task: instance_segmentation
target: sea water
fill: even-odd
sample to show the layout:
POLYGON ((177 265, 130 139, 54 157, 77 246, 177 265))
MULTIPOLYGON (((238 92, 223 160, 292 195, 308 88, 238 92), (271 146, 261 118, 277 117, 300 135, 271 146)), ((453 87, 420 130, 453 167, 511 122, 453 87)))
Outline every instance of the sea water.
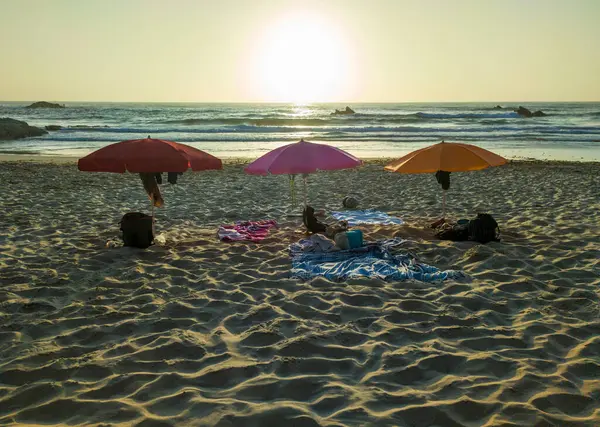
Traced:
POLYGON ((185 143, 220 157, 254 158, 276 147, 302 139, 330 144, 363 158, 398 157, 413 150, 442 141, 474 144, 510 158, 525 158, 600 161, 600 103, 519 103, 501 104, 502 109, 494 108, 497 103, 349 104, 356 113, 351 115, 332 115, 333 110, 345 108, 346 104, 321 104, 307 105, 285 104, 129 103, 66 103, 65 109, 27 109, 25 102, 0 102, 0 116, 23 120, 34 126, 59 125, 63 128, 40 137, 0 142, 0 153, 82 156, 108 144, 130 139, 150 137, 185 143), (523 118, 512 110, 520 105, 547 113, 545 117, 523 118))

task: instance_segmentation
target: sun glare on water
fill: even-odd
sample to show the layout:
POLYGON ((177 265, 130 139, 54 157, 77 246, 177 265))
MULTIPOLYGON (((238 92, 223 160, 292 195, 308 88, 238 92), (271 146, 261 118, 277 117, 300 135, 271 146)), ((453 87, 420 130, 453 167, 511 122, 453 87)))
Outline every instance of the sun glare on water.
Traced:
POLYGON ((296 13, 283 16, 264 30, 253 49, 253 55, 251 59, 253 78, 258 95, 265 101, 302 103, 336 101, 347 96, 347 90, 353 79, 353 72, 348 42, 337 27, 319 15, 301 14, 296 13))

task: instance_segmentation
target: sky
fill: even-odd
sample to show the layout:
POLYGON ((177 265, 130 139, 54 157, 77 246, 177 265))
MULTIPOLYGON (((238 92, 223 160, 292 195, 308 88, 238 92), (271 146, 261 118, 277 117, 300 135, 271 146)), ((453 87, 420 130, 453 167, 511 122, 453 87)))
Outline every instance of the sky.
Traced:
POLYGON ((419 102, 600 101, 600 0, 169 0, 0 0, 0 101, 236 102, 419 102))

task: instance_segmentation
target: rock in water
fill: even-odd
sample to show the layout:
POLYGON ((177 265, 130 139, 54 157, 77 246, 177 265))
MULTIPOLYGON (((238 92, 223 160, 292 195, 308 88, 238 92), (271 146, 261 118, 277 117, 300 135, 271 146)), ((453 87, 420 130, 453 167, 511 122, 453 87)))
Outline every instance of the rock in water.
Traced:
POLYGON ((25 122, 9 118, 0 118, 0 140, 9 140, 39 136, 49 133, 46 131, 36 127, 30 126, 25 122))
POLYGON ((345 106, 347 107, 343 110, 339 110, 337 109, 330 115, 344 115, 355 114, 355 111, 353 110, 348 106, 345 106))
POLYGON ((44 127, 46 128, 45 129, 49 131, 54 131, 61 130, 62 128, 62 126, 58 125, 48 125, 44 127))
POLYGON ((517 112, 520 116, 528 118, 533 117, 542 117, 547 116, 547 114, 540 110, 533 112, 526 108, 521 106, 519 106, 519 108, 514 112, 517 112))
POLYGON ((515 112, 520 115, 520 116, 529 118, 532 117, 532 112, 526 108, 521 106, 519 106, 519 107, 515 112))
POLYGON ((65 108, 65 106, 57 103, 51 103, 43 101, 39 102, 36 102, 24 108, 65 108))

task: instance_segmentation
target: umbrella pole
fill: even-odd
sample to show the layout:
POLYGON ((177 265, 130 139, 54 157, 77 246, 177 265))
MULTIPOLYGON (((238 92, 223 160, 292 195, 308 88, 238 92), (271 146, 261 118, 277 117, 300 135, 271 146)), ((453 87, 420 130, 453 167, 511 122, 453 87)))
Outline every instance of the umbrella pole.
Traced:
POLYGON ((151 198, 151 215, 152 229, 152 233, 153 237, 155 235, 154 218, 154 199, 152 195, 151 198))
POLYGON ((446 214, 446 190, 443 190, 443 213, 442 218, 445 218, 446 214))
POLYGON ((303 176, 304 188, 304 202, 305 208, 307 205, 307 175, 305 175, 303 176))
POLYGON ((295 175, 290 173, 289 178, 290 191, 291 203, 291 207, 294 208, 297 206, 296 188, 295 181, 295 175))

